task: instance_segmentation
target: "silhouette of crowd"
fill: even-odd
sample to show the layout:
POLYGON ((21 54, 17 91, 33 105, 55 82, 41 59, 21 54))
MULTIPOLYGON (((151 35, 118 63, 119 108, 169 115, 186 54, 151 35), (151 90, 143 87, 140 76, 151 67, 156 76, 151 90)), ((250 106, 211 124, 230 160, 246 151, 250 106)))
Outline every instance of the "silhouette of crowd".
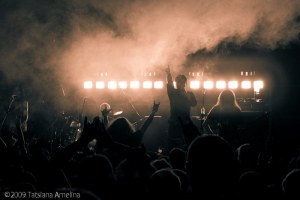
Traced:
MULTIPOLYGON (((41 192, 48 193, 62 192, 74 194, 80 194, 80 199, 100 199, 105 200, 122 199, 139 200, 143 199, 150 200, 154 199, 175 200, 200 200, 215 199, 230 200, 265 199, 300 199, 300 152, 296 151, 288 155, 278 152, 272 152, 263 148, 259 148, 250 142, 246 142, 242 140, 234 141, 228 135, 232 129, 226 129, 227 133, 217 134, 203 133, 190 118, 178 119, 187 148, 174 147, 168 151, 158 152, 152 152, 147 149, 142 141, 143 136, 150 124, 155 127, 153 117, 159 107, 159 103, 154 102, 149 118, 139 130, 135 130, 130 121, 124 117, 120 117, 110 122, 105 119, 110 110, 101 113, 105 116, 95 116, 92 120, 85 117, 82 131, 77 140, 63 147, 51 152, 44 144, 37 141, 29 141, 20 121, 16 121, 13 136, 7 140, 5 129, 1 130, 0 163, 0 182, 1 200, 6 192, 26 192, 27 195, 41 192)), ((222 115, 222 120, 229 120, 230 115, 222 115)), ((237 113, 241 110, 237 107, 237 113)))

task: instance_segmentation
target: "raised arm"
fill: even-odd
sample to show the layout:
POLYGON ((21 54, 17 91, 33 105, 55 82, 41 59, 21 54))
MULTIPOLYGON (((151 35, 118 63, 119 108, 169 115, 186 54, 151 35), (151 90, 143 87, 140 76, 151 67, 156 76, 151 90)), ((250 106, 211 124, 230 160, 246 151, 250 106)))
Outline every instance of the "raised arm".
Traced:
POLYGON ((155 114, 158 110, 160 105, 160 102, 156 103, 155 100, 152 107, 152 110, 148 118, 147 119, 144 123, 140 130, 142 133, 143 135, 145 132, 146 131, 153 120, 155 114))
POLYGON ((168 64, 168 68, 166 69, 167 79, 167 84, 169 87, 173 87, 174 88, 172 75, 171 74, 170 66, 168 64))
POLYGON ((51 159, 51 162, 59 166, 60 166, 67 161, 78 151, 79 151, 87 145, 91 141, 95 138, 96 138, 96 134, 94 128, 95 126, 89 122, 88 121, 86 116, 84 119, 84 123, 83 130, 81 134, 79 139, 76 141, 67 146, 60 151, 55 154, 51 159))

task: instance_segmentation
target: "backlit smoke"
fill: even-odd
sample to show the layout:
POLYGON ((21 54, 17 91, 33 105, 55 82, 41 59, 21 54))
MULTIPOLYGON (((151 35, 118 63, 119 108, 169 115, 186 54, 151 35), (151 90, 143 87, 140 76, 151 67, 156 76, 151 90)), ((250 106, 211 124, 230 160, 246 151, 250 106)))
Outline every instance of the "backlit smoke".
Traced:
POLYGON ((238 45, 248 43, 258 48, 274 49, 284 45, 297 38, 300 28, 295 18, 299 15, 300 1, 290 1, 286 2, 278 1, 200 1, 195 1, 129 1, 118 6, 119 0, 101 7, 109 13, 115 24, 114 29, 107 27, 96 28, 97 26, 90 25, 89 34, 79 30, 73 37, 72 45, 62 55, 62 64, 66 71, 71 71, 72 76, 85 78, 100 72, 109 71, 112 76, 126 76, 126 72, 130 72, 130 77, 136 76, 147 69, 155 68, 162 73, 168 64, 175 70, 184 64, 188 55, 203 49, 207 52, 212 51, 222 42, 228 40, 238 45))
MULTIPOLYGON (((163 73, 167 65, 171 65, 174 71, 182 70, 182 67, 187 67, 187 60, 188 56, 200 50, 207 52, 214 52, 223 41, 230 41, 238 46, 247 44, 257 48, 274 49, 284 46, 299 37, 300 27, 299 20, 300 4, 299 0, 270 0, 266 1, 256 0, 243 1, 239 0, 224 1, 216 0, 159 1, 109 0, 100 1, 92 0, 46 0, 42 1, 36 0, 0 0, 0 21, 1 25, 0 36, 0 65, 3 78, 7 83, 26 82, 31 91, 44 95, 48 95, 54 91, 64 91, 63 95, 68 92, 67 88, 75 86, 82 87, 82 81, 86 79, 95 79, 103 72, 107 72, 117 78, 131 79, 150 69, 163 73)), ((54 98, 58 95, 53 94, 54 98)))

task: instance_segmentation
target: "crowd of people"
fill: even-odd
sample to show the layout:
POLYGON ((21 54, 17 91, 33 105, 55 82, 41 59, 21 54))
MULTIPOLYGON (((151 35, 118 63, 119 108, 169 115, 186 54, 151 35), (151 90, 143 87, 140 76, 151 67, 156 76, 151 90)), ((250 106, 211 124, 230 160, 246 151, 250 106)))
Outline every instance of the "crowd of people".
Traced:
MULTIPOLYGON (((100 199, 104 200, 123 199, 146 199, 195 200, 218 199, 223 200, 272 199, 300 199, 300 152, 295 152, 289 156, 278 153, 273 153, 265 148, 258 148, 250 141, 246 141, 241 138, 240 131, 241 117, 241 109, 236 101, 235 93, 230 90, 225 90, 220 93, 217 103, 212 108, 203 123, 203 129, 199 129, 191 119, 190 114, 190 108, 198 104, 193 93, 185 90, 187 80, 184 75, 178 75, 175 79, 176 85, 174 86, 170 68, 167 68, 167 92, 170 102, 170 115, 168 131, 168 150, 164 152, 150 152, 143 143, 142 139, 149 126, 154 126, 153 117, 159 109, 160 103, 154 102, 148 118, 138 130, 133 127, 129 120, 124 117, 119 117, 111 121, 107 118, 111 110, 107 107, 92 119, 84 118, 82 133, 70 144, 51 153, 38 141, 30 143, 26 137, 27 131, 24 127, 24 120, 18 116, 13 130, 8 130, 1 127, 1 136, 5 135, 5 131, 13 131, 13 142, 1 137, 0 150, 1 167, 0 174, 0 199, 13 195, 27 195, 27 198, 50 197, 57 194, 69 194, 68 198, 79 199, 100 199)), ((16 196, 21 198, 25 196, 16 196)))

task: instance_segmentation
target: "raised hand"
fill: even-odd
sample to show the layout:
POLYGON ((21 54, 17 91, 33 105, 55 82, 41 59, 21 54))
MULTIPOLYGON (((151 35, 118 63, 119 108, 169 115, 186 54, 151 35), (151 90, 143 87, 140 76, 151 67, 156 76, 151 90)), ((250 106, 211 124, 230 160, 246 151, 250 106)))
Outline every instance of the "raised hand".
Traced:
POLYGON ((152 114, 156 113, 158 111, 160 104, 160 102, 156 103, 155 100, 152 107, 152 114))
POLYGON ((141 134, 142 135, 143 135, 153 120, 155 113, 157 112, 160 105, 160 102, 156 103, 155 100, 152 107, 152 110, 149 116, 142 126, 140 130, 141 134))

